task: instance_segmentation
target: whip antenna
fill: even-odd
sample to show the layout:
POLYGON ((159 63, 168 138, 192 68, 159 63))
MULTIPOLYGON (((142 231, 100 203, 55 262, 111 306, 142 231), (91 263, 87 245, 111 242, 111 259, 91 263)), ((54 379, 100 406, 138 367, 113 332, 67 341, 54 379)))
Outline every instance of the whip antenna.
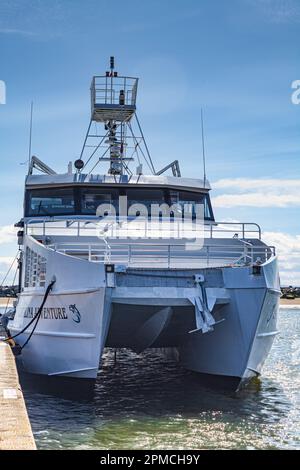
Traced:
POLYGON ((201 107, 201 122, 202 140, 202 149, 203 167, 203 173, 204 189, 206 185, 206 160, 205 149, 204 130, 203 110, 201 107))
POLYGON ((28 157, 28 163, 30 169, 31 156, 32 140, 32 133, 33 115, 33 101, 31 102, 30 115, 30 123, 29 140, 28 157))

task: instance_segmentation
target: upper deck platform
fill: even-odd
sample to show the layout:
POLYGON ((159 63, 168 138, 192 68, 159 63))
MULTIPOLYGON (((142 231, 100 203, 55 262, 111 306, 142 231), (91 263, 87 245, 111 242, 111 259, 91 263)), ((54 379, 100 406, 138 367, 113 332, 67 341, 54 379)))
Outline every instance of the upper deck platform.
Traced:
POLYGON ((119 122, 128 122, 134 114, 136 109, 136 102, 138 78, 119 76, 114 72, 112 71, 104 76, 94 76, 91 85, 91 120, 98 122, 116 121, 119 122))

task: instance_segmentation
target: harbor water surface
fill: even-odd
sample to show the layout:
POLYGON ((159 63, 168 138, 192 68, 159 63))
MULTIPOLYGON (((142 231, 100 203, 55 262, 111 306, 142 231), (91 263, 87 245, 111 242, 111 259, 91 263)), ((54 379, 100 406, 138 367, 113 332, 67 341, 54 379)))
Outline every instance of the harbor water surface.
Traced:
POLYGON ((281 308, 278 326, 280 330, 264 368, 262 378, 256 381, 243 391, 236 393, 220 389, 216 390, 200 383, 197 377, 151 351, 138 355, 126 350, 119 350, 115 365, 113 350, 106 351, 104 362, 95 387, 94 392, 82 390, 75 391, 77 385, 58 384, 42 385, 31 376, 22 375, 21 380, 30 419, 38 449, 236 449, 300 449, 300 307, 281 308))

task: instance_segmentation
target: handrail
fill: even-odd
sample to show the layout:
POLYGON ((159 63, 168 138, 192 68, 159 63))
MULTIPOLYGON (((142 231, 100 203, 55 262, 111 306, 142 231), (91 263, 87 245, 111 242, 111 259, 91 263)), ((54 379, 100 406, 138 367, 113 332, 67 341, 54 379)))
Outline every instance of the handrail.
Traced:
MULTIPOLYGON (((74 229, 73 224, 77 224, 77 233, 79 237, 84 230, 90 230, 91 228, 86 226, 89 224, 95 222, 95 231, 96 229, 96 224, 101 220, 97 217, 87 217, 83 219, 71 218, 56 218, 52 217, 38 218, 34 218, 25 220, 25 232, 28 233, 28 231, 32 225, 38 226, 42 224, 43 231, 41 235, 46 236, 46 225, 51 223, 51 229, 56 228, 60 230, 70 229, 74 229), (53 225, 56 221, 61 224, 65 221, 66 227, 56 227, 53 225)), ((241 235, 240 241, 248 237, 245 235, 256 233, 260 241, 261 239, 261 228, 257 223, 251 222, 214 222, 209 224, 205 223, 203 225, 203 229, 205 233, 209 234, 209 238, 214 238, 214 234, 236 233, 237 235, 241 235), (223 226, 232 227, 228 229, 223 227, 223 226), (250 230, 252 226, 254 229, 250 230)), ((116 217, 116 223, 124 221, 134 221, 136 218, 124 217, 126 218, 116 217)), ((140 229, 135 226, 136 231, 140 229)))
POLYGON ((90 261, 106 263, 114 262, 117 263, 124 263, 129 266, 138 263, 139 266, 145 266, 148 262, 152 265, 155 260, 155 265, 160 262, 166 262, 168 267, 177 262, 188 265, 193 262, 199 263, 204 260, 207 267, 213 265, 212 261, 219 262, 219 265, 234 266, 240 265, 244 266, 256 264, 260 264, 266 261, 276 254, 275 247, 271 246, 255 246, 247 242, 241 246, 224 244, 212 245, 205 245, 195 253, 191 250, 187 250, 185 244, 151 244, 146 242, 137 244, 131 243, 115 243, 112 245, 108 244, 107 240, 103 239, 104 245, 100 243, 86 243, 82 242, 74 243, 55 243, 46 247, 55 251, 73 256, 84 256, 90 261))
POLYGON ((118 76, 112 77, 112 81, 106 76, 94 76, 91 85, 91 96, 92 106, 97 105, 120 105, 119 98, 119 94, 122 89, 123 93, 124 91, 125 101, 123 105, 128 106, 135 106, 136 100, 136 94, 138 82, 138 79, 134 77, 118 76))

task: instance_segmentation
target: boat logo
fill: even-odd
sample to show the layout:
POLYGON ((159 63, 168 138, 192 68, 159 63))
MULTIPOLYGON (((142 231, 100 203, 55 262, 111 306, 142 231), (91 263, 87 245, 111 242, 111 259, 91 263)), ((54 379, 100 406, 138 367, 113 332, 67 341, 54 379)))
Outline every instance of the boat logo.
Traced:
POLYGON ((71 304, 70 306, 69 304, 69 309, 72 313, 72 318, 75 323, 80 323, 81 319, 81 314, 78 309, 77 310, 76 304, 71 304))

